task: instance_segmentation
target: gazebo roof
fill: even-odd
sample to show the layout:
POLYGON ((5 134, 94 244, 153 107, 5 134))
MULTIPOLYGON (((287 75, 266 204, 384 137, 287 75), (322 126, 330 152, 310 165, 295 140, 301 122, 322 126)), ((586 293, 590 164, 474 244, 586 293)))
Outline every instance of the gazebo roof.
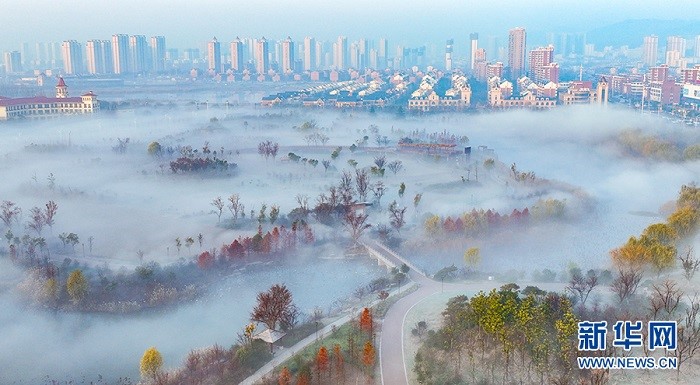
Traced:
POLYGON ((277 341, 287 334, 282 332, 270 329, 266 329, 266 330, 257 334, 252 338, 256 339, 260 339, 264 341, 264 342, 271 343, 271 344, 277 341))

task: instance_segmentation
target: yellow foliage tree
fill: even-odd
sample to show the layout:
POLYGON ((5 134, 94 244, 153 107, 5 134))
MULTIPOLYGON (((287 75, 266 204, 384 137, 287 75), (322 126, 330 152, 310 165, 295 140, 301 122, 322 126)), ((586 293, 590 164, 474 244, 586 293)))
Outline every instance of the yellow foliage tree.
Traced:
POLYGON ((59 285, 56 279, 54 278, 50 278, 45 282, 44 287, 44 298, 48 301, 53 301, 57 299, 58 297, 58 291, 59 285))
POLYGON ((161 355, 159 351, 154 347, 149 347, 144 353, 141 359, 140 364, 140 372, 142 376, 155 379, 155 378, 161 370, 163 365, 163 360, 161 355))
POLYGON ((668 224, 675 229, 678 235, 682 238, 689 236, 696 228, 698 221, 700 218, 700 214, 697 209, 689 205, 680 207, 668 217, 668 224))
POLYGON ((87 280, 80 269, 76 269, 70 273, 69 277, 68 277, 66 286, 68 294, 75 303, 82 301, 87 293, 88 288, 88 284, 87 280))
POLYGON ((675 228, 668 224, 664 223, 657 223, 649 226, 643 231, 643 236, 653 239, 657 240, 663 244, 669 245, 674 243, 678 238, 678 234, 675 228))
POLYGON ((441 222, 440 217, 436 215, 432 215, 425 220, 424 227, 426 232, 431 235, 435 235, 440 231, 441 227, 441 222))
POLYGON ((467 267, 473 269, 480 264, 481 260, 480 249, 476 247, 471 247, 465 251, 464 256, 464 260, 467 267))

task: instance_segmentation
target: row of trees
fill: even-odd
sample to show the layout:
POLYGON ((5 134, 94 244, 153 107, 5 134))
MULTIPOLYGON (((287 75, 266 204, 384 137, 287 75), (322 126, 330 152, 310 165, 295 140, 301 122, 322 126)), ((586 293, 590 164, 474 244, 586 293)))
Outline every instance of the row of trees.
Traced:
MULTIPOLYGON (((35 206, 30 211, 29 219, 26 225, 26 229, 34 231, 40 237, 44 226, 48 226, 51 230, 55 222, 55 216, 57 212, 58 206, 52 199, 45 204, 43 208, 35 206)), ((14 225, 19 222, 22 212, 21 208, 15 202, 4 200, 0 206, 0 218, 9 232, 12 230, 14 225)))
POLYGON ((665 161, 679 161, 684 159, 689 160, 697 159, 700 154, 697 145, 691 146, 684 149, 679 147, 677 143, 659 136, 644 135, 641 130, 630 130, 622 133, 616 138, 618 143, 624 151, 631 155, 665 161))
POLYGON ((240 237, 229 244, 222 245, 217 254, 217 249, 206 251, 199 254, 196 261, 198 266, 203 269, 208 269, 214 266, 215 264, 226 265, 236 262, 247 256, 276 254, 293 252, 299 245, 312 245, 315 241, 315 237, 312 227, 303 221, 298 222, 293 222, 291 228, 287 229, 284 225, 274 228, 264 234, 260 225, 258 231, 254 236, 240 237))
MULTIPOLYGON (((212 151, 207 141, 202 148, 200 153, 198 149, 193 149, 191 146, 179 147, 180 157, 169 163, 171 171, 176 174, 178 173, 185 174, 191 173, 212 174, 223 174, 236 168, 238 164, 230 162, 224 158, 224 151, 223 146, 218 153, 216 150, 212 151)), ((152 142, 153 150, 149 144, 149 154, 152 150, 160 154, 161 152, 159 143, 156 147, 152 142)))
POLYGON ((574 370, 577 326, 578 319, 569 300, 565 297, 555 293, 546 294, 540 290, 529 290, 527 295, 520 294, 518 285, 509 284, 488 293, 481 292, 471 298, 463 295, 450 299, 443 313, 443 326, 436 331, 430 331, 426 340, 416 355, 414 371, 417 375, 419 383, 427 384, 450 383, 460 383, 470 378, 471 383, 494 383, 498 382, 539 383, 559 381, 563 379, 571 380, 582 374, 574 370))
POLYGON ((348 364, 355 370, 359 370, 369 383, 372 379, 376 362, 377 354, 374 344, 375 337, 374 333, 375 323, 371 309, 365 307, 361 312, 357 320, 352 323, 348 332, 346 342, 333 344, 331 350, 322 344, 310 359, 304 360, 298 357, 292 368, 286 366, 281 369, 277 377, 277 384, 281 385, 302 384, 310 384, 314 382, 321 384, 327 383, 344 384, 351 373, 348 369, 348 364))
POLYGON ((678 253, 677 249, 687 238, 696 232, 700 217, 700 189, 695 186, 682 186, 676 205, 676 210, 668 217, 666 222, 649 225, 639 237, 632 237, 622 246, 611 251, 611 256, 614 264, 620 269, 643 269, 651 266, 657 273, 673 267, 678 253))
POLYGON ((473 236, 486 233, 490 230, 502 226, 527 223, 532 218, 538 219, 551 218, 558 218, 563 216, 565 211, 565 202, 557 199, 550 198, 538 201, 531 209, 526 207, 522 211, 515 209, 509 214, 502 214, 494 210, 472 209, 472 211, 464 213, 454 219, 450 216, 443 218, 437 215, 429 215, 424 222, 424 228, 427 233, 431 235, 450 235, 463 234, 467 236, 473 236))

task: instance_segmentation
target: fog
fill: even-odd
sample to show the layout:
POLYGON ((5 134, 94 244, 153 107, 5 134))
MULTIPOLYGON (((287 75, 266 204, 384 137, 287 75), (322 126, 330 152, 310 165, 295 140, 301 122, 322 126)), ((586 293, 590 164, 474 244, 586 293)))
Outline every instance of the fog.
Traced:
MULTIPOLYGON (((279 204, 284 215, 297 206, 295 195, 306 194, 313 206, 317 196, 338 182, 342 169, 352 170, 347 161, 354 158, 361 167, 371 166, 374 156, 384 154, 388 160, 401 159, 405 168, 396 175, 387 171, 382 180, 388 189, 379 209, 370 210, 370 224, 388 223, 386 208, 392 200, 409 207, 402 236, 408 240, 400 250, 429 272, 452 263, 461 264, 463 251, 447 249, 428 253, 410 250, 411 240, 425 237, 422 220, 430 213, 452 217, 474 208, 495 209, 503 214, 526 207, 547 196, 566 200, 570 216, 561 221, 545 222, 469 242, 482 248, 482 270, 501 275, 510 270, 563 269, 571 263, 584 267, 607 267, 609 251, 660 218, 659 207, 674 199, 681 185, 698 180, 700 163, 669 163, 633 158, 621 152, 612 139, 630 127, 688 142, 689 133, 659 117, 613 108, 562 108, 545 112, 518 111, 481 114, 450 114, 400 118, 380 113, 268 109, 251 107, 199 108, 181 103, 172 109, 145 107, 92 116, 7 124, 0 127, 0 174, 0 200, 15 200, 25 211, 19 229, 25 225, 30 208, 54 199, 59 206, 55 226, 43 231, 55 260, 71 258, 87 264, 132 269, 140 263, 137 251, 144 251, 144 260, 167 264, 193 259, 200 248, 176 250, 173 240, 202 233, 206 250, 255 233, 258 224, 244 224, 234 230, 225 224, 230 215, 225 211, 219 227, 210 202, 215 197, 238 193, 247 210, 257 212, 262 204, 279 204), (519 186, 500 175, 480 171, 480 184, 464 183, 468 165, 461 155, 442 160, 398 152, 394 147, 398 139, 416 130, 468 136, 472 148, 482 145, 492 148, 504 168, 516 163, 519 170, 530 171, 550 182, 544 187, 519 186), (167 164, 171 159, 151 157, 145 149, 154 140, 165 146, 190 146, 201 149, 205 142, 239 167, 229 176, 204 177, 171 173, 167 164), (292 127, 314 119, 330 139, 326 146, 308 146, 302 133, 292 127), (328 159, 335 146, 344 147, 331 170, 283 160, 288 152, 320 160, 328 159), (88 236, 94 236, 93 255, 85 255, 79 244, 75 253, 63 247, 56 237, 61 232, 76 232, 84 243, 88 236), (280 142, 280 156, 266 160, 257 154, 257 144, 264 139, 280 142), (391 141, 387 148, 374 148, 370 124, 391 141), (369 135, 369 148, 351 154, 347 146, 369 135), (125 154, 112 151, 118 139, 130 138, 125 154), (422 193, 421 204, 413 208, 413 196, 422 193), (407 185, 403 198, 397 192, 401 182, 407 185), (54 187, 47 178, 51 173, 56 178, 54 187)), ((302 251, 283 261, 247 267, 217 281, 201 299, 166 310, 137 315, 111 316, 53 312, 29 305, 16 288, 24 273, 4 258, 0 260, 0 383, 35 382, 46 376, 57 378, 136 377, 138 360, 144 349, 155 344, 164 355, 167 368, 179 365, 189 350, 214 344, 231 345, 247 319, 257 293, 275 283, 287 283, 301 309, 309 313, 315 305, 327 310, 383 271, 374 262, 362 259, 339 259, 347 234, 342 229, 313 224, 319 241, 326 243, 323 249, 302 251)))

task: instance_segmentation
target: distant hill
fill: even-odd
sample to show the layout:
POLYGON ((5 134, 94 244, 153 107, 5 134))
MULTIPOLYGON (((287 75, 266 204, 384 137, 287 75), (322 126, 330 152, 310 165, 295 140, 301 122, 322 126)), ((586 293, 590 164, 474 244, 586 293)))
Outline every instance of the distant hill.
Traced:
POLYGON ((627 45, 631 48, 638 47, 643 44, 643 37, 649 35, 655 35, 659 36, 659 47, 664 47, 666 43, 666 37, 672 35, 677 35, 686 37, 690 37, 700 35, 700 20, 670 20, 648 19, 642 19, 638 20, 628 20, 598 28, 588 31, 586 37, 587 42, 595 44, 597 49, 607 46, 617 46, 627 45))

